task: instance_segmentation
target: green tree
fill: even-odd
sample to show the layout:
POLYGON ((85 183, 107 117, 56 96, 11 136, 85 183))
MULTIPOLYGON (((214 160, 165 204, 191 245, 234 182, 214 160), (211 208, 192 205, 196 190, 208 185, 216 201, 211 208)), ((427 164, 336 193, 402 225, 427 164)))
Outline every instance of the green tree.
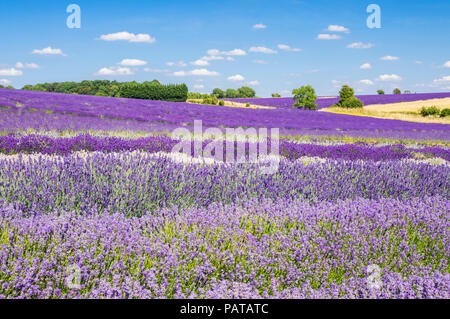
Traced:
POLYGON ((294 99, 295 103, 293 107, 294 108, 309 110, 313 110, 317 109, 317 104, 315 104, 316 100, 317 100, 317 96, 314 89, 311 85, 307 85, 293 90, 292 93, 294 95, 294 99))
POLYGON ((239 88, 238 91, 239 98, 254 98, 256 95, 256 91, 253 89, 249 87, 244 86, 244 87, 239 88))
POLYGON ((225 97, 225 92, 219 88, 215 88, 212 92, 212 96, 213 95, 220 99, 225 97))
POLYGON ((377 92, 379 95, 383 95, 386 93, 382 90, 378 90, 377 92))
POLYGON ((395 88, 397 89, 394 89, 393 94, 397 95, 401 94, 401 90, 399 88, 395 88))
POLYGON ((239 96, 239 94, 237 90, 231 89, 227 89, 226 94, 225 92, 225 97, 228 98, 238 98, 239 96))
POLYGON ((338 103, 335 105, 338 107, 343 107, 343 104, 348 100, 354 97, 354 89, 352 88, 348 85, 343 85, 339 93, 340 99, 338 103))
POLYGON ((282 96, 278 93, 272 93, 272 97, 274 98, 278 98, 282 96))

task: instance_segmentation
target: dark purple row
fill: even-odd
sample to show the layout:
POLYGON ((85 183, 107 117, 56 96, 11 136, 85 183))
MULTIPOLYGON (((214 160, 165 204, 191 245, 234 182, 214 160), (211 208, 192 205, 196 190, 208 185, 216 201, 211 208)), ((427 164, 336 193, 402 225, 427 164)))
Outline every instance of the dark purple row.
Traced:
MULTIPOLYGON (((67 155, 77 151, 88 151, 113 152, 143 150, 151 153, 164 152, 171 152, 178 141, 165 136, 159 136, 135 139, 125 139, 113 137, 97 137, 89 135, 82 135, 71 138, 56 138, 35 135, 19 136, 9 135, 0 137, 0 152, 5 154, 32 153, 67 155)), ((280 140, 280 155, 292 160, 305 156, 335 159, 358 160, 362 159, 378 161, 389 160, 396 160, 412 158, 437 157, 450 161, 450 151, 444 148, 436 147, 428 147, 420 149, 413 149, 400 145, 392 145, 379 147, 363 144, 327 145, 301 144, 280 140)), ((203 149, 211 142, 205 140, 202 144, 203 149)), ((246 142, 246 155, 249 151, 249 144, 246 142)), ((193 156, 194 148, 192 144, 191 148, 193 156)), ((226 155, 226 148, 224 144, 224 152, 226 155)))

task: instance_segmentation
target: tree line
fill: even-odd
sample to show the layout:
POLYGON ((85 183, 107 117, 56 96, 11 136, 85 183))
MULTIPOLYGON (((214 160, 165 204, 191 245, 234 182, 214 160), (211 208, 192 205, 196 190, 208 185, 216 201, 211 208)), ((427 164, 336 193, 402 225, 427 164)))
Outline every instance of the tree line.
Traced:
POLYGON ((101 96, 129 98, 182 102, 186 101, 188 94, 188 88, 186 84, 173 84, 163 85, 157 80, 140 83, 135 81, 131 82, 123 82, 104 80, 96 80, 92 81, 87 80, 80 82, 68 82, 42 83, 34 85, 26 85, 21 89, 27 90, 58 93, 62 93, 101 96))

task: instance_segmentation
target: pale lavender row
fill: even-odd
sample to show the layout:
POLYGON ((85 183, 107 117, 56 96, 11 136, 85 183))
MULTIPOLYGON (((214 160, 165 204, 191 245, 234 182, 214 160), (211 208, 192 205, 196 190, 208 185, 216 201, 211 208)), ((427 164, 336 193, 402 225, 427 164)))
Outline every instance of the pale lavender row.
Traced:
POLYGON ((94 117, 121 120, 132 120, 159 125, 165 125, 192 126, 195 120, 202 120, 204 126, 221 127, 262 127, 286 129, 342 130, 365 130, 374 131, 378 130, 413 131, 439 131, 444 135, 450 131, 450 126, 443 124, 430 124, 381 119, 317 112, 300 112, 296 110, 282 109, 257 109, 233 108, 169 102, 111 98, 27 91, 0 89, 0 106, 9 107, 12 112, 18 116, 26 110, 37 110, 50 112, 57 116, 63 114, 70 115, 85 116, 87 120, 94 117))
POLYGON ((61 158, 46 159, 37 156, 32 160, 20 157, 16 160, 0 159, 0 198, 31 214, 44 214, 57 210, 74 212, 85 214, 91 210, 120 212, 128 216, 141 216, 164 207, 206 207, 212 203, 239 203, 250 198, 270 198, 276 200, 303 199, 314 202, 336 201, 361 197, 375 199, 386 197, 393 198, 407 198, 433 196, 438 195, 450 199, 450 167, 413 162, 397 161, 378 162, 368 161, 332 161, 303 163, 281 160, 277 172, 272 175, 263 174, 259 164, 248 164, 224 166, 220 164, 206 165, 175 163, 169 159, 149 157, 147 153, 115 153, 111 154, 91 153, 82 158, 74 155, 61 158))
MULTIPOLYGON (((450 98, 450 93, 419 93, 421 94, 382 95, 364 95, 356 96, 366 105, 381 104, 385 104, 417 101, 435 99, 450 98)), ((224 99, 226 100, 263 106, 271 106, 279 108, 292 108, 294 103, 293 98, 251 98, 249 99, 224 99)), ((338 102, 340 98, 319 98, 316 102, 318 105, 318 109, 330 107, 338 102)))
POLYGON ((450 276, 448 272, 448 261, 450 257, 449 214, 450 202, 438 196, 404 200, 382 199, 377 201, 361 199, 314 205, 299 201, 264 201, 247 200, 242 206, 215 204, 199 209, 164 209, 140 218, 127 218, 115 211, 101 215, 91 209, 83 217, 57 210, 47 215, 24 216, 22 212, 10 206, 0 204, 0 274, 0 298, 244 298, 450 298, 450 276), (379 271, 371 279, 369 269, 374 267, 379 271))

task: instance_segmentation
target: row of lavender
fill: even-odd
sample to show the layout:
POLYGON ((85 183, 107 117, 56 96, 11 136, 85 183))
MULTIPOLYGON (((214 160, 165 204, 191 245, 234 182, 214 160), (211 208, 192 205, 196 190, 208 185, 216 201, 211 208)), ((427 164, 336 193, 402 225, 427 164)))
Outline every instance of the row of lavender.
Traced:
POLYGON ((195 120, 202 120, 204 126, 213 127, 255 127, 280 128, 283 132, 301 130, 338 133, 344 131, 355 131, 375 133, 379 131, 401 132, 403 136, 416 135, 432 136, 444 140, 448 140, 450 129, 448 125, 436 124, 415 123, 395 120, 391 120, 318 112, 300 112, 296 110, 282 109, 248 109, 206 106, 194 104, 136 100, 89 96, 84 96, 13 90, 0 89, 0 105, 9 108, 0 111, 1 116, 0 123, 7 130, 25 129, 29 127, 36 128, 71 128, 73 124, 72 117, 76 118, 76 127, 85 126, 83 122, 91 122, 94 127, 99 123, 103 123, 105 118, 119 127, 132 127, 136 122, 136 129, 155 130, 155 128, 170 128, 177 126, 192 127, 195 120))
MULTIPOLYGON (((367 95, 355 96, 358 98, 366 105, 386 104, 419 101, 434 99, 450 98, 450 92, 446 93, 430 93, 387 95, 367 95)), ((251 98, 243 99, 225 99, 227 100, 242 103, 249 103, 253 105, 267 106, 271 106, 279 108, 292 108, 294 104, 293 98, 251 98)), ((334 97, 332 98, 319 98, 316 102, 318 106, 318 109, 327 108, 335 104, 339 101, 340 98, 334 97)))
MULTIPOLYGON (((138 150, 153 153, 163 152, 167 153, 172 152, 179 141, 166 136, 154 136, 145 138, 129 139, 110 137, 99 137, 88 135, 80 135, 70 138, 55 138, 42 135, 33 135, 17 136, 13 134, 5 136, 0 136, 0 153, 9 155, 18 154, 30 154, 67 155, 81 151, 89 152, 90 151, 107 153, 138 150)), ((366 160, 381 161, 407 159, 434 158, 441 158, 450 162, 450 149, 442 147, 436 147, 408 148, 403 145, 396 145, 376 146, 361 143, 334 145, 303 144, 282 140, 278 142, 280 155, 291 160, 296 160, 302 157, 314 157, 349 160, 366 160)), ((256 143, 235 141, 232 151, 236 153, 240 146, 245 149, 246 156, 254 143, 257 151, 260 146, 256 143)), ((220 160, 225 161, 227 157, 227 144, 223 142, 223 156, 220 160)), ((203 150, 213 141, 205 140, 201 142, 203 150)), ((194 156, 195 143, 191 142, 191 151, 189 155, 194 156)), ((271 152, 271 141, 266 142, 268 146, 267 152, 271 152)))
POLYGON ((450 197, 450 166, 427 164, 415 161, 389 161, 385 162, 328 160, 324 161, 281 161, 275 174, 265 174, 258 163, 225 165, 221 163, 199 164, 179 163, 163 156, 152 156, 144 152, 106 154, 92 153, 62 157, 17 157, 0 159, 0 199, 31 215, 47 214, 56 211, 75 212, 82 215, 92 211, 120 213, 129 216, 142 216, 162 208, 206 207, 213 203, 239 203, 251 198, 259 199, 288 200, 300 199, 312 202, 331 201, 360 198, 376 199, 383 198, 395 198, 404 199, 439 195, 446 199, 450 197))

